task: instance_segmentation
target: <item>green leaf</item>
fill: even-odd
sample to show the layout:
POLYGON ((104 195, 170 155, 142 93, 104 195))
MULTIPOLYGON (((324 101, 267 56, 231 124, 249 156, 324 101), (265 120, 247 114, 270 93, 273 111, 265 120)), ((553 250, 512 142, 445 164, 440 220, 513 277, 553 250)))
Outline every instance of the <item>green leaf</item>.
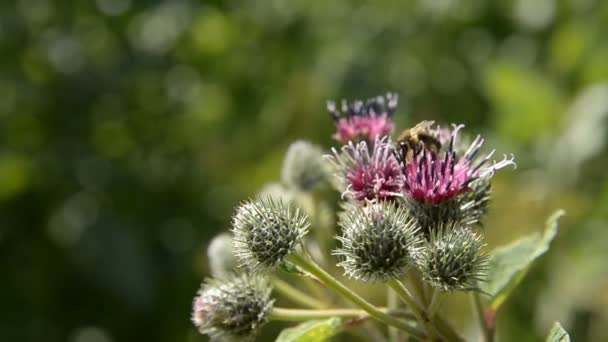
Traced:
POLYGON ((277 338, 275 342, 319 342, 324 341, 340 332, 342 328, 342 319, 335 317, 333 317, 326 320, 322 320, 308 321, 300 324, 294 327, 283 330, 277 338))
POLYGON ((544 254, 549 248, 551 242, 557 234, 558 224, 558 219, 566 213, 560 209, 547 220, 546 228, 543 234, 536 233, 516 241, 508 245, 497 248, 490 255, 488 278, 487 282, 482 283, 480 287, 482 291, 487 293, 492 296, 490 307, 492 310, 496 311, 509 295, 518 283, 522 280, 530 266, 536 259, 544 254))
POLYGON ((569 335, 559 322, 555 322, 550 331, 546 339, 546 342, 570 342, 570 338, 569 335))

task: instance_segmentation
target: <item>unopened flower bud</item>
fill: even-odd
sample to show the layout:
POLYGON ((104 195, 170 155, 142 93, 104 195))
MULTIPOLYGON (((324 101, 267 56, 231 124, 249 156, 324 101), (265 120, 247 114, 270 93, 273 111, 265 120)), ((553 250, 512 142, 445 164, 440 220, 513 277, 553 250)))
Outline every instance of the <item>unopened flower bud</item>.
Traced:
POLYGON ((262 278, 241 275, 241 276, 224 279, 212 279, 203 284, 193 302, 192 320, 200 333, 209 335, 213 339, 224 341, 240 341, 253 339, 259 330, 267 321, 272 310, 274 301, 270 296, 272 290, 267 281, 262 278))
POLYGON ((233 226, 235 255, 241 266, 245 266, 251 271, 259 273, 266 273, 271 271, 281 264, 285 259, 301 242, 303 237, 308 231, 309 223, 307 217, 300 210, 273 198, 267 197, 248 201, 239 206, 233 218, 233 226))
POLYGON ((224 277, 234 273, 237 269, 237 261, 234 255, 234 251, 232 237, 229 233, 222 233, 215 236, 211 241, 207 249, 207 252, 211 274, 214 277, 224 277))
POLYGON ((460 222, 464 215, 461 207, 461 203, 457 200, 449 200, 437 205, 426 203, 416 201, 410 198, 404 198, 405 205, 409 210, 411 216, 416 219, 421 229, 421 233, 427 240, 437 227, 441 227, 452 222, 460 222))
POLYGON ((354 205, 347 205, 346 210, 339 215, 339 222, 344 234, 338 238, 343 246, 333 253, 343 259, 338 265, 345 269, 345 274, 353 278, 364 281, 385 281, 402 276, 413 263, 413 254, 415 254, 420 242, 417 232, 418 228, 414 220, 409 218, 404 208, 389 202, 381 202, 377 204, 370 204, 365 208, 354 205))
POLYGON ((324 170, 324 165, 322 161, 323 153, 322 148, 305 141, 296 141, 290 145, 283 164, 282 173, 282 179, 287 185, 300 191, 307 192, 313 191, 322 185, 326 178, 326 174, 324 170))
POLYGON ((335 123, 338 131, 332 136, 338 141, 345 144, 351 141, 357 141, 366 140, 371 143, 377 139, 392 133, 394 124, 393 125, 392 116, 397 109, 398 101, 398 95, 389 93, 384 96, 378 96, 365 101, 357 100, 350 103, 343 99, 339 109, 334 101, 328 101, 327 105, 327 109, 335 123))
POLYGON ((484 245, 481 236, 472 232, 469 228, 461 227, 456 224, 449 224, 432 231, 430 238, 417 256, 419 269, 423 273, 423 278, 434 287, 448 291, 458 290, 463 291, 477 290, 477 284, 485 275, 487 268, 487 257, 481 250, 484 245))

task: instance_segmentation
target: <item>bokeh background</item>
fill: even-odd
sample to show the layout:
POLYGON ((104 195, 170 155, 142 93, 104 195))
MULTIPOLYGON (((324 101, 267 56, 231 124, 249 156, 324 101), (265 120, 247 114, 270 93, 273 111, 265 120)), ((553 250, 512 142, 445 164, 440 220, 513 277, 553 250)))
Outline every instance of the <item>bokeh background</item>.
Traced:
POLYGON ((559 207, 568 211, 552 249, 535 266, 498 315, 501 341, 540 341, 554 320, 560 320, 577 341, 608 341, 608 190, 606 140, 608 101, 608 2, 596 0, 481 1, 430 0, 408 1, 264 1, 10 0, 0 2, 0 304, 0 341, 110 342, 115 341, 203 341, 189 322, 191 299, 208 270, 205 252, 210 237, 228 228, 233 205, 257 192, 264 184, 280 179, 280 165, 289 142, 303 138, 331 148, 333 126, 324 108, 326 99, 364 98, 394 90, 401 98, 396 120, 402 129, 423 119, 466 124, 469 132, 482 132, 499 153, 515 152, 520 168, 501 172, 496 178, 495 200, 485 227, 490 248, 543 228, 546 217, 559 207))

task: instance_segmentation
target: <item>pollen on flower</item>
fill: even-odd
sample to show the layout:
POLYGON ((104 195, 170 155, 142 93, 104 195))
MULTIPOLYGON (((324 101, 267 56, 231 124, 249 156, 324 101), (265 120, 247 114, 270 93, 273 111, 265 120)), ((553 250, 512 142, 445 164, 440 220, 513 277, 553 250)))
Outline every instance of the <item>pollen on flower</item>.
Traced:
POLYGON ((491 151, 486 157, 478 160, 477 157, 485 140, 478 135, 460 159, 454 148, 459 130, 465 126, 460 125, 453 128, 448 148, 442 153, 438 153, 423 148, 410 162, 406 162, 404 156, 400 157, 403 167, 405 178, 404 190, 407 195, 416 201, 436 205, 455 198, 459 195, 471 191, 470 184, 481 177, 491 177, 495 171, 509 165, 516 166, 512 158, 505 157, 502 161, 487 165, 495 151, 491 151))
POLYGON ((393 145, 390 138, 385 137, 376 140, 371 148, 364 140, 356 144, 351 142, 343 146, 340 154, 336 149, 332 149, 333 155, 325 156, 333 165, 339 179, 345 189, 343 195, 358 201, 372 200, 390 200, 397 197, 401 197, 405 179, 398 161, 394 153, 393 145))
POLYGON ((369 99, 365 102, 358 100, 349 104, 346 100, 342 100, 341 111, 338 111, 335 102, 329 100, 326 107, 335 122, 337 130, 333 137, 338 141, 344 144, 353 141, 367 140, 368 142, 372 142, 379 138, 386 136, 392 133, 393 129, 392 115, 397 108, 398 100, 398 96, 394 94, 388 93, 386 97, 380 96, 369 99))

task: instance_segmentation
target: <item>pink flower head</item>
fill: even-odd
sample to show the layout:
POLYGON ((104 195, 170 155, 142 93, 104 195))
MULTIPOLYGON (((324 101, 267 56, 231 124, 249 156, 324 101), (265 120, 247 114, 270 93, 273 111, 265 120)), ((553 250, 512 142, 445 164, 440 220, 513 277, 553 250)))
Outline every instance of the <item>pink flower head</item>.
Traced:
POLYGON ((509 165, 517 166, 512 157, 508 159, 506 155, 501 162, 494 162, 489 166, 485 165, 491 160, 494 150, 481 160, 475 160, 485 140, 478 135, 460 159, 454 149, 458 132, 465 125, 454 126, 448 148, 443 153, 437 153, 423 148, 411 161, 407 162, 402 158, 403 167, 406 180, 404 186, 405 193, 416 201, 436 205, 452 199, 463 193, 470 191, 469 184, 480 177, 487 176, 491 177, 495 171, 509 165))
POLYGON ((366 140, 371 143, 377 139, 392 133, 393 129, 392 115, 396 109, 398 102, 398 96, 394 94, 388 93, 386 97, 380 96, 370 99, 363 103, 363 101, 355 101, 349 105, 344 99, 342 102, 341 112, 337 110, 336 105, 332 100, 327 103, 327 109, 334 120, 337 127, 337 132, 332 136, 338 141, 345 144, 351 141, 355 141, 366 140))
POLYGON ((340 154, 336 149, 332 149, 333 155, 327 157, 332 163, 337 171, 337 176, 346 189, 343 194, 358 201, 390 200, 397 197, 401 197, 405 179, 398 161, 394 153, 393 145, 388 137, 376 139, 371 150, 366 140, 355 144, 351 141, 343 146, 340 154))
POLYGON ((193 310, 191 319, 194 324, 198 327, 202 326, 210 309, 209 305, 203 296, 201 295, 194 298, 193 305, 193 310))

